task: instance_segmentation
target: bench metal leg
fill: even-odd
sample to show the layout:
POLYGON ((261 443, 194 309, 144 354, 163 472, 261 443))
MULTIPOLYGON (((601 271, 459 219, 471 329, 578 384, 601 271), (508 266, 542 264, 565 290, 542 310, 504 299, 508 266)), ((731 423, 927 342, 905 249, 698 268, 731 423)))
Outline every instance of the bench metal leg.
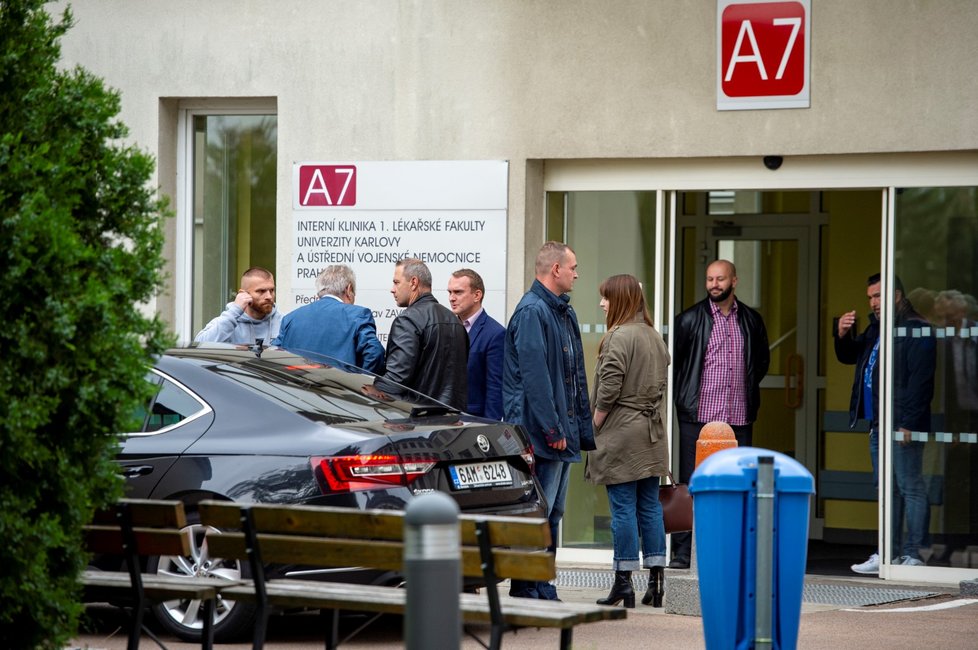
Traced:
POLYGON ((203 608, 203 625, 201 643, 202 650, 211 650, 213 646, 213 623, 215 607, 215 598, 204 599, 203 608))
POLYGON ((573 628, 569 627, 567 628, 562 628, 561 633, 560 646, 561 650, 571 650, 572 642, 572 634, 573 628))
POLYGON ((489 646, 475 633, 472 630, 469 626, 463 626, 463 631, 465 635, 477 642, 480 646, 486 650, 489 650, 489 646))
POLYGON ((138 602, 132 609, 131 618, 131 624, 127 647, 128 650, 138 650, 140 638, 142 633, 143 623, 143 612, 144 610, 142 602, 138 602))
POLYGON ((326 630, 325 639, 325 646, 326 650, 335 650, 339 644, 339 629, 340 611, 336 609, 328 610, 320 610, 320 614, 325 623, 324 628, 326 630))
POLYGON ((253 650, 261 650, 265 641, 269 614, 267 608, 260 605, 256 614, 253 641, 253 650))
POLYGON ((503 635, 506 630, 504 625, 493 624, 491 627, 489 650, 499 650, 501 646, 503 635))

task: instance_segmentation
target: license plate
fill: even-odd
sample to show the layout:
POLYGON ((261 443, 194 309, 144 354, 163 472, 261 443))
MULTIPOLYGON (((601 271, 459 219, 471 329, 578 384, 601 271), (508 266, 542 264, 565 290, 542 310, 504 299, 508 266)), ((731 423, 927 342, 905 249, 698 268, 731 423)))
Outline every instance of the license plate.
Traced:
POLYGON ((449 468, 453 484, 456 489, 468 489, 496 485, 509 485, 512 481, 509 466, 506 461, 487 462, 450 466, 449 468))

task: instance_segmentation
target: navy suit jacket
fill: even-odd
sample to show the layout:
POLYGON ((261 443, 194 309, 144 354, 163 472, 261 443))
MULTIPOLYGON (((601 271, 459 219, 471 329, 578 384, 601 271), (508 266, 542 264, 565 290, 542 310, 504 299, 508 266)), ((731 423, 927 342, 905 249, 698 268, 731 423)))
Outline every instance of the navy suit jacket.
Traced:
POLYGON ((503 419, 502 392, 502 374, 506 329, 483 310, 469 330, 468 383, 468 400, 467 411, 472 414, 496 420, 503 419))
POLYGON ((283 318, 279 334, 272 344, 297 352, 307 351, 327 355, 377 374, 383 373, 385 368, 385 351, 377 336, 375 321, 370 310, 365 307, 344 303, 330 296, 325 296, 288 314, 283 318))

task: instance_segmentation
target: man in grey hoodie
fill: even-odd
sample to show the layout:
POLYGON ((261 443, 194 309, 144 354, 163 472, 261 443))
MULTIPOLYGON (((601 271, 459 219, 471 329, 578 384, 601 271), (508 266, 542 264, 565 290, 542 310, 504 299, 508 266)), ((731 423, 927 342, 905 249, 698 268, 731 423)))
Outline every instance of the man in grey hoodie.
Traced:
POLYGON ((238 291, 234 301, 229 303, 221 314, 209 322, 195 337, 195 342, 226 342, 252 345, 261 339, 266 345, 278 336, 282 317, 275 305, 275 286, 273 274, 265 268, 253 267, 245 271, 241 279, 241 287, 238 291))

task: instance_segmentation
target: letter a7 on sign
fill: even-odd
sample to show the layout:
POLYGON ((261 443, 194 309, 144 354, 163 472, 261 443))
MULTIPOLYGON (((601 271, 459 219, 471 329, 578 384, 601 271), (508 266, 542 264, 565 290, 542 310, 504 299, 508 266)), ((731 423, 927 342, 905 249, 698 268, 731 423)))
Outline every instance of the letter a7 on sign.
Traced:
POLYGON ((809 74, 810 62, 810 0, 739 2, 735 0, 718 0, 717 28, 718 32, 717 110, 769 109, 774 108, 808 108, 810 104, 809 74))

